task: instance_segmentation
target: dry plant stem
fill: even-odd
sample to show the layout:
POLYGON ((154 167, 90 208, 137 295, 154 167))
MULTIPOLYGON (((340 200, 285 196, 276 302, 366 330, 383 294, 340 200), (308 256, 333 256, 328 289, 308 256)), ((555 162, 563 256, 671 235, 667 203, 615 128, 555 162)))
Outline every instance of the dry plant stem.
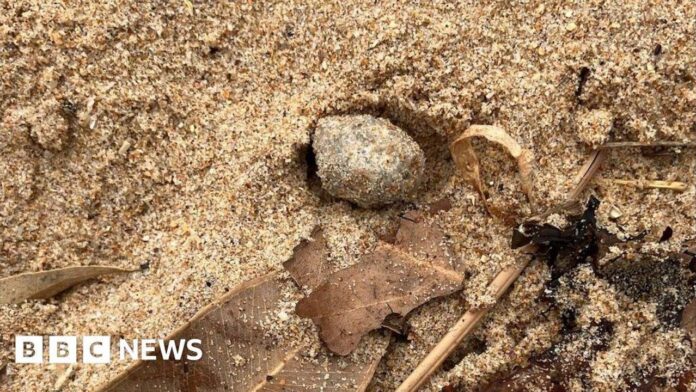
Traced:
MULTIPOLYGON (((444 361, 455 349, 475 328, 493 306, 485 308, 471 308, 464 314, 443 338, 429 353, 416 368, 399 387, 395 392, 413 392, 418 390, 439 368, 444 361)), ((488 290, 498 301, 526 267, 531 259, 531 257, 524 256, 525 260, 503 270, 495 277, 488 287, 488 290)))
POLYGON ((655 142, 610 142, 606 143, 600 147, 600 149, 619 148, 644 147, 696 147, 696 143, 690 142, 683 142, 661 141, 655 142))
POLYGON ((53 391, 56 392, 61 391, 67 383, 70 378, 71 377, 75 374, 76 368, 76 364, 71 364, 58 378, 55 383, 53 391))
POLYGON ((579 172, 575 179, 576 186, 571 192, 568 197, 570 201, 577 200, 582 193, 587 187, 599 171, 607 156, 607 151, 604 149, 596 149, 591 155, 579 172))
POLYGON ((637 187, 641 189, 649 188, 662 189, 668 189, 680 192, 684 191, 688 188, 688 184, 682 182, 672 181, 650 180, 617 179, 601 179, 601 182, 607 184, 613 184, 637 187))

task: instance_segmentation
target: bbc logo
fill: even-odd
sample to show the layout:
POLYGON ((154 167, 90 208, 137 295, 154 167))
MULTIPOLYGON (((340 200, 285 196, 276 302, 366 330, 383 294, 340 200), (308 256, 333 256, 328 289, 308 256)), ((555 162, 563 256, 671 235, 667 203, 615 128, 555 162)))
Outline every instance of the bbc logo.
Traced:
MULTIPOLYGON (((59 364, 71 364, 77 362, 77 336, 48 336, 48 362, 59 364)), ((109 336, 84 336, 82 339, 82 362, 88 364, 104 364, 111 362, 111 340, 109 336)), ((15 363, 38 364, 43 363, 44 357, 44 338, 41 336, 15 336, 15 363)))
MULTIPOLYGON (((199 361, 203 356, 201 339, 120 339, 117 344, 118 350, 118 357, 119 361, 132 360, 153 361, 159 358, 163 360, 180 360, 184 358, 191 361, 199 361)), ((69 364, 78 362, 78 338, 74 336, 48 336, 48 363, 69 364)), ((83 336, 81 340, 82 355, 81 362, 87 364, 105 364, 111 362, 111 338, 107 336, 83 336)), ((41 364, 44 360, 44 348, 45 338, 41 336, 15 336, 15 362, 25 364, 41 364)))

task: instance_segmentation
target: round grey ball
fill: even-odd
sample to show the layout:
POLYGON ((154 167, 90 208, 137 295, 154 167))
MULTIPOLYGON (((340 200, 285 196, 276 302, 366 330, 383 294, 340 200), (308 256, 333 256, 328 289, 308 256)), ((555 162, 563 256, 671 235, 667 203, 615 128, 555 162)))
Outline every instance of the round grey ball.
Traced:
POLYGON ((333 196, 351 201, 365 208, 369 208, 409 199, 422 182, 425 164, 425 156, 419 145, 404 131, 387 120, 368 115, 327 116, 318 122, 314 136, 313 145, 318 168, 318 175, 322 182, 322 187, 333 196))

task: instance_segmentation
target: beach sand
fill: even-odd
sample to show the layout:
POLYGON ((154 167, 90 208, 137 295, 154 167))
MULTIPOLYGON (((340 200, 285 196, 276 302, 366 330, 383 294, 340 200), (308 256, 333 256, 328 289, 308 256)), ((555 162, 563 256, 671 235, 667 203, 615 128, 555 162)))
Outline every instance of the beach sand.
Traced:
MULTIPOLYGON (((214 299, 244 281, 282 268, 294 248, 318 223, 324 227, 335 267, 352 265, 392 229, 400 214, 446 198, 453 207, 429 219, 442 227, 468 276, 463 293, 426 304, 411 315, 412 339, 392 343, 371 384, 372 390, 392 391, 468 307, 489 304, 484 288, 493 276, 517 257, 510 247, 511 223, 488 215, 477 192, 455 172, 447 145, 471 124, 496 124, 533 153, 535 206, 525 199, 514 162, 499 147, 476 142, 491 205, 515 221, 563 202, 575 176, 594 147, 606 141, 696 141, 696 4, 688 2, 461 1, 262 2, 38 1, 2 1, 0 5, 0 276, 77 265, 149 266, 142 272, 97 279, 51 299, 0 306, 0 383, 0 391, 50 391, 66 367, 12 364, 14 335, 109 335, 115 337, 164 337, 214 299), (343 114, 367 113, 387 118, 410 133, 426 150, 428 184, 415 200, 379 209, 362 209, 326 196, 308 177, 307 151, 312 130, 320 117, 343 114)), ((583 331, 610 323, 611 340, 568 383, 568 390, 627 391, 653 376, 673 385, 690 366, 692 352, 685 331, 659 317, 656 302, 630 296, 583 265, 561 282, 555 301, 576 310, 576 323, 583 331)), ((683 181, 687 191, 634 188, 596 180, 583 195, 601 198, 599 225, 625 237, 646 232, 644 252, 665 257, 696 237, 696 157, 690 148, 649 155, 638 149, 615 149, 601 176, 611 178, 683 181), (669 241, 657 242, 667 225, 674 233, 669 241)), ((463 347, 427 385, 434 392, 448 384, 471 391, 515 367, 520 367, 562 339, 563 316, 540 298, 551 275, 544 261, 536 260, 463 347)), ((63 391, 90 391, 117 375, 128 363, 115 362, 105 366, 78 365, 63 391)), ((319 340, 310 322, 292 317, 304 336, 319 340)), ((588 335, 567 344, 580 355, 588 335)), ((566 218, 555 214, 549 221, 561 225, 566 218)), ((674 289, 667 279, 662 289, 674 289)))

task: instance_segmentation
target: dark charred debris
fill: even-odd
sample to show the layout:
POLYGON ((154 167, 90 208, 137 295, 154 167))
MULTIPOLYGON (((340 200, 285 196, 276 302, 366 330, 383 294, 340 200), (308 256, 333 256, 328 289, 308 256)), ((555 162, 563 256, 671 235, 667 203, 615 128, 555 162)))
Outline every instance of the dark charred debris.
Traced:
POLYGON ((478 391, 487 392, 520 392, 532 390, 539 390, 557 392, 565 392, 571 378, 590 370, 591 360, 601 351, 607 349, 613 333, 613 326, 606 319, 591 325, 587 331, 573 331, 564 335, 548 350, 532 358, 526 366, 509 371, 496 373, 487 385, 478 388, 478 391), (586 338, 583 333, 587 334, 590 338, 586 338), (576 355, 580 351, 584 355, 576 355))
MULTIPOLYGON (((531 243, 538 246, 537 256, 545 259, 551 269, 551 279, 547 284, 547 299, 552 298, 561 277, 576 269, 579 264, 590 263, 595 274, 611 283, 614 287, 635 300, 656 302, 658 316, 666 325, 673 326, 678 324, 682 310, 694 296, 694 273, 689 269, 696 259, 693 249, 661 258, 654 255, 640 253, 639 249, 646 239, 647 233, 623 240, 597 225, 596 213, 601 201, 592 195, 581 215, 568 217, 570 224, 565 228, 559 228, 549 224, 525 223, 513 231, 511 244, 514 249, 531 243), (614 244, 630 250, 624 252, 610 260, 600 263, 614 244)), ((673 234, 673 229, 667 225, 658 242, 669 241, 673 234)))
MULTIPOLYGON (((531 358, 526 366, 510 369, 492 376, 488 385, 480 386, 478 391, 525 391, 532 385, 544 390, 555 391, 566 391, 569 379, 589 371, 590 359, 608 348, 613 337, 614 329, 613 323, 607 319, 603 319, 587 328, 580 328, 576 322, 576 310, 556 304, 554 297, 563 276, 572 276, 580 264, 589 264, 596 275, 610 283, 622 293, 633 299, 657 303, 657 315, 666 328, 674 328, 679 325, 684 309, 694 297, 696 254, 694 246, 685 246, 683 252, 660 258, 654 255, 640 253, 641 245, 646 242, 647 232, 629 239, 620 239, 597 225, 596 213, 600 203, 599 199, 591 196, 581 215, 568 217, 570 224, 564 228, 533 222, 523 224, 512 232, 512 248, 519 248, 528 244, 537 245, 537 257, 546 261, 551 269, 551 277, 542 296, 539 300, 545 309, 558 312, 562 321, 562 327, 557 341, 550 349, 531 358), (620 246, 622 253, 610 260, 603 260, 609 253, 609 247, 620 246), (578 345, 583 346, 583 353, 576 353, 578 345)), ((660 377, 646 373, 640 388, 634 389, 642 391, 662 390, 666 380, 660 377)), ((658 242, 669 241, 673 234, 673 229, 667 226, 658 242)), ((677 384, 683 385, 694 377, 693 372, 686 372, 677 384)))
MULTIPOLYGON (((619 241, 597 228, 596 211, 601 202, 593 196, 588 202, 584 212, 581 216, 569 218, 571 224, 566 228, 562 229, 549 224, 525 223, 513 231, 511 247, 515 249, 528 244, 535 244, 538 248, 538 255, 546 259, 552 270, 552 282, 556 282, 561 277, 581 263, 595 261, 600 253, 600 246, 606 241, 615 243, 619 241)), ((606 247, 612 244, 605 244, 606 247)))

